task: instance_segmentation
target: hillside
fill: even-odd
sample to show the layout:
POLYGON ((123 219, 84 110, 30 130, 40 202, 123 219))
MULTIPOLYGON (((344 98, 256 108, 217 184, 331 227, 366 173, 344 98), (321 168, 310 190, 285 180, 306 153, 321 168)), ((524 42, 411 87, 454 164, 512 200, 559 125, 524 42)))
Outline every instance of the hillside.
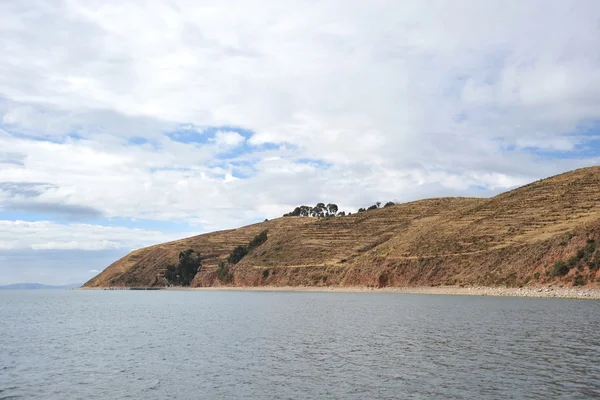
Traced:
POLYGON ((488 199, 468 198, 447 198, 422 200, 336 218, 284 217, 236 229, 211 233, 136 250, 113 264, 87 283, 85 287, 130 286, 159 286, 165 284, 161 277, 166 265, 176 262, 180 251, 191 249, 201 255, 202 265, 191 286, 235 285, 240 286, 274 285, 361 286, 471 285, 501 286, 582 285, 595 288, 600 284, 600 166, 577 170, 539 181, 488 199), (219 260, 224 260, 236 246, 248 243, 255 235, 268 229, 268 240, 245 256, 238 264, 231 266, 232 282, 218 279, 216 270, 219 260))

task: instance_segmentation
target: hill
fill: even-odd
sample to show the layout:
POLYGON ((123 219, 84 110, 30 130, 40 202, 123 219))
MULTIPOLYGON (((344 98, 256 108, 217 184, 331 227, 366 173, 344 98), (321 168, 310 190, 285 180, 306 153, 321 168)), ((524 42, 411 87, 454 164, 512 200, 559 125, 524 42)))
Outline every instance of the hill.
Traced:
POLYGON ((78 288, 82 286, 81 284, 57 285, 47 285, 36 283, 16 283, 14 284, 0 286, 0 290, 5 289, 5 290, 14 289, 23 290, 44 289, 71 289, 78 288))
POLYGON ((165 286, 164 272, 168 264, 176 264, 180 252, 190 249, 201 255, 202 265, 191 286, 216 286, 220 285, 253 286, 265 285, 350 286, 376 286, 471 285, 504 286, 583 285, 596 288, 600 283, 600 166, 577 170, 535 182, 488 199, 474 198, 443 198, 422 200, 330 219, 319 219, 307 217, 284 217, 236 229, 210 233, 137 250, 112 264, 97 276, 86 283, 84 287, 130 286, 165 286), (231 266, 227 279, 219 278, 216 267, 237 246, 246 244, 262 230, 268 230, 268 240, 248 253, 239 263, 231 266))

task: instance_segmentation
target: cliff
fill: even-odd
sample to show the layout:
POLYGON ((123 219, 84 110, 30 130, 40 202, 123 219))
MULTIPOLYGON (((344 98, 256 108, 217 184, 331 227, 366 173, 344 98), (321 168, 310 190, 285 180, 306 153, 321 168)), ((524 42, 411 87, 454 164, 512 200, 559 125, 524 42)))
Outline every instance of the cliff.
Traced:
POLYGON ((165 284, 162 273, 168 264, 176 263, 180 252, 191 249, 200 254, 203 263, 191 286, 216 286, 226 284, 236 286, 283 285, 330 286, 407 286, 462 285, 503 286, 583 285, 589 287, 600 287, 600 166, 577 170, 539 181, 488 199, 472 198, 446 198, 422 200, 330 219, 319 219, 307 217, 284 217, 236 229, 210 233, 137 250, 112 264, 84 285, 88 287, 130 286, 160 286, 165 284), (230 267, 232 282, 224 282, 217 277, 217 265, 237 246, 246 244, 262 230, 268 230, 268 240, 250 252, 237 264, 230 267))

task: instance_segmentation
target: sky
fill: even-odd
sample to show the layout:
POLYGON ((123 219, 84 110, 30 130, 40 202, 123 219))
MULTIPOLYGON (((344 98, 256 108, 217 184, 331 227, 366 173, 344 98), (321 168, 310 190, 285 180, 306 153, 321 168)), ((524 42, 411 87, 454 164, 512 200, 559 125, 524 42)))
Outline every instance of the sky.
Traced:
POLYGON ((134 248, 220 229, 232 228, 280 216, 300 204, 337 203, 341 210, 353 212, 376 201, 406 201, 439 196, 488 196, 571 169, 600 164, 600 3, 596 0, 492 0, 420 1, 305 0, 175 1, 25 0, 0 1, 0 284, 35 282, 50 284, 82 283, 134 248))

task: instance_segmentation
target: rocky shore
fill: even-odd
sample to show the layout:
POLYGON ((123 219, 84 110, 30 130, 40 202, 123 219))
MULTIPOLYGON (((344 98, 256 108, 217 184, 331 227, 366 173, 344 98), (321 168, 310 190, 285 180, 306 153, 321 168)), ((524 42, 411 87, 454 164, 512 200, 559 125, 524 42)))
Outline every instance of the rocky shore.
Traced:
POLYGON ((600 289, 572 288, 552 288, 548 287, 540 288, 525 287, 521 288, 493 287, 418 287, 416 288, 393 288, 375 289, 378 291, 386 291, 398 293, 442 294, 449 295, 464 295, 487 296, 524 297, 553 298, 570 298, 593 299, 600 299, 600 289))
MULTIPOLYGON (((332 287, 286 286, 268 286, 234 287, 225 286, 221 287, 211 287, 191 288, 187 287, 147 288, 149 290, 222 291, 256 291, 321 292, 376 293, 432 294, 443 295, 501 296, 510 297, 564 298, 577 299, 591 299, 600 300, 600 289, 594 288, 577 288, 531 287, 516 288, 504 287, 469 287, 447 286, 423 287, 389 287, 381 288, 359 287, 332 287)), ((81 288, 85 290, 146 290, 146 288, 111 287, 109 288, 81 288)))
POLYGON ((390 287, 380 288, 358 287, 225 287, 195 288, 191 290, 234 290, 257 291, 274 291, 325 292, 394 293, 417 294, 458 295, 491 296, 520 297, 557 298, 600 299, 600 289, 572 288, 553 288, 549 287, 537 288, 478 287, 435 286, 437 287, 390 287))

